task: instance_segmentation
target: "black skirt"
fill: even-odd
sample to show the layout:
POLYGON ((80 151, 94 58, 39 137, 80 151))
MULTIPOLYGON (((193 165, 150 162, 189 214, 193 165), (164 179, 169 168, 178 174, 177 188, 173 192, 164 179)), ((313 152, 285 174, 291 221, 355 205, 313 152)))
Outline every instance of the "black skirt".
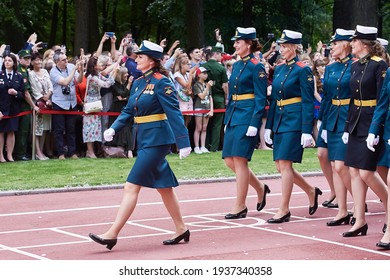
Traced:
POLYGON ((374 146, 376 152, 373 152, 367 148, 366 140, 367 136, 358 136, 354 134, 350 134, 347 146, 345 160, 345 165, 351 167, 364 170, 374 171, 376 170, 379 159, 384 151, 384 142, 381 137, 378 145, 374 146))

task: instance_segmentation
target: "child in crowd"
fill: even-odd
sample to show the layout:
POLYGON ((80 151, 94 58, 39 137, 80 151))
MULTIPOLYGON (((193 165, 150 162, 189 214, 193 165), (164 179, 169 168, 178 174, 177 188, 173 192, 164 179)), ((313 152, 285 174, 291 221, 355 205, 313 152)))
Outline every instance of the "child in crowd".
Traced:
POLYGON ((194 142, 195 144, 194 151, 196 154, 209 153, 209 150, 205 146, 207 127, 209 121, 209 117, 213 117, 213 100, 211 95, 210 90, 213 85, 213 81, 206 82, 207 78, 208 78, 207 69, 203 67, 199 67, 196 72, 196 81, 193 87, 193 93, 195 98, 194 109, 195 111, 206 110, 210 111, 206 113, 195 113, 195 119, 194 142), (201 146, 199 149, 199 139, 201 146))

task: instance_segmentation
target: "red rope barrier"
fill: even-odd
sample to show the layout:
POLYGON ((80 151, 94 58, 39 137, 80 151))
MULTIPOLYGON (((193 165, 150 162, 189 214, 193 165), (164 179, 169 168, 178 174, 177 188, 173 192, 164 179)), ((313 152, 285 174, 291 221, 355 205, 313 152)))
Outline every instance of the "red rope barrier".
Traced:
MULTIPOLYGON (((88 115, 109 116, 119 116, 120 112, 99 112, 86 114, 85 112, 79 111, 64 111, 52 110, 42 109, 38 112, 41 114, 60 115, 88 115)), ((32 114, 32 110, 28 110, 30 111, 25 111, 13 116, 3 116, 2 120, 3 119, 13 118, 20 117, 25 115, 32 114)), ((197 111, 191 110, 193 111, 182 111, 183 114, 206 113, 207 113, 211 110, 195 110, 197 111)), ((221 108, 223 109, 214 109, 213 112, 216 113, 222 113, 226 112, 226 109, 221 108)), ((320 106, 315 106, 316 110, 320 108, 320 106)), ((266 106, 266 110, 270 109, 268 108, 270 107, 266 106)))

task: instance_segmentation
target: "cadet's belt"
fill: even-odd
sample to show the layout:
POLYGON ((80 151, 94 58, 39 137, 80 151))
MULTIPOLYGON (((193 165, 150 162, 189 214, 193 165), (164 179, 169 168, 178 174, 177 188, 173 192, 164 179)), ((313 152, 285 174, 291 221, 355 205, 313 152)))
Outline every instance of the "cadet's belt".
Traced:
POLYGON ((283 100, 283 99, 281 100, 277 100, 277 106, 281 107, 292 104, 301 102, 302 100, 302 98, 300 97, 293 97, 295 98, 291 98, 283 100))
POLYGON ((232 96, 232 100, 237 101, 250 99, 254 99, 255 97, 254 93, 247 93, 249 94, 233 95, 232 96))
POLYGON ((164 113, 160 114, 156 114, 143 116, 134 117, 134 119, 135 123, 139 124, 143 123, 147 123, 157 121, 166 120, 167 118, 166 114, 164 113))
POLYGON ((373 107, 377 105, 377 101, 375 99, 371 100, 364 100, 354 99, 354 103, 356 106, 363 107, 373 107))
POLYGON ((350 101, 350 98, 346 98, 348 99, 332 99, 332 105, 338 106, 349 105, 350 101))

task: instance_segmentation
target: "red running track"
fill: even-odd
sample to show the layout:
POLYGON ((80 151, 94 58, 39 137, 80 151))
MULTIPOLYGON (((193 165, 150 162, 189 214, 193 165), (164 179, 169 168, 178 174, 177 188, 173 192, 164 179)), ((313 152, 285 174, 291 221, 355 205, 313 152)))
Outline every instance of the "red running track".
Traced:
MULTIPOLYGON (((294 187, 291 202, 291 222, 273 225, 264 222, 276 212, 281 195, 280 178, 262 180, 270 186, 271 194, 267 196, 267 205, 263 211, 257 212, 255 208, 257 200, 254 190, 250 189, 247 204, 249 211, 247 218, 238 220, 225 220, 224 216, 232 207, 235 195, 235 182, 204 183, 198 184, 183 184, 176 189, 181 205, 183 217, 191 232, 191 239, 189 243, 172 246, 162 246, 162 241, 171 237, 173 226, 171 220, 162 203, 157 191, 145 188, 141 192, 138 205, 132 217, 122 230, 117 244, 111 252, 90 240, 88 236, 89 232, 103 233, 114 220, 123 191, 118 189, 10 196, 0 197, 0 260, 30 260, 39 259, 62 260, 171 260, 176 259, 191 260, 390 260, 390 251, 379 251, 374 244, 381 239, 385 215, 383 207, 375 195, 369 191, 367 201, 369 211, 366 215, 369 228, 367 235, 350 238, 342 238, 342 233, 348 230, 350 226, 327 227, 326 222, 336 215, 336 209, 328 209, 321 206, 313 216, 308 215, 309 201, 300 188, 294 187)), ((329 191, 324 177, 306 177, 310 183, 321 188, 324 193, 319 199, 320 204, 329 197, 329 191)), ((351 197, 348 205, 352 207, 351 197)))

